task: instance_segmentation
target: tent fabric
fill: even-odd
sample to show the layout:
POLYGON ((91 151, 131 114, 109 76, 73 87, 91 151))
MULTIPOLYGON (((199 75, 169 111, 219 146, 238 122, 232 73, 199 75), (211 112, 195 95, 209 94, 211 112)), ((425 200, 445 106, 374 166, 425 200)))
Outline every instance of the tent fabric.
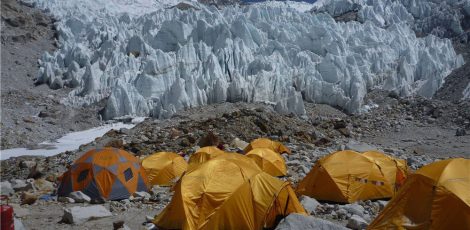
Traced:
POLYGON ((407 171, 402 169, 397 166, 397 162, 403 163, 403 161, 394 159, 381 153, 374 153, 362 154, 354 151, 347 150, 329 154, 318 161, 307 175, 299 184, 296 191, 300 194, 309 196, 319 200, 330 201, 344 203, 351 203, 362 200, 389 198, 394 195, 397 187, 396 183, 398 174, 405 178, 407 171))
POLYGON ((118 200, 127 198, 136 191, 147 191, 147 178, 144 169, 141 167, 138 159, 126 151, 114 148, 97 148, 87 152, 75 161, 71 166, 61 177, 58 192, 58 196, 67 196, 74 191, 82 191, 93 199, 96 198, 103 198, 109 200, 118 200))
POLYGON ((225 153, 224 151, 219 149, 215 146, 209 146, 198 149, 194 154, 193 153, 190 157, 188 161, 189 166, 187 167, 191 168, 194 168, 203 163, 207 161, 225 153))
POLYGON ((271 140, 267 138, 260 138, 253 140, 244 150, 245 154, 256 148, 268 148, 280 154, 284 153, 291 154, 291 150, 281 143, 276 141, 271 140))
POLYGON ((306 214, 290 186, 289 182, 282 181, 264 172, 251 160, 245 161, 247 157, 237 154, 226 154, 200 165, 192 171, 188 171, 174 187, 175 192, 171 201, 160 214, 155 217, 154 222, 157 227, 167 229, 261 229, 265 227, 272 227, 276 217, 285 216, 293 212, 306 214))
POLYGON ((279 154, 268 148, 255 148, 246 154, 246 156, 252 158, 261 169, 265 172, 273 176, 285 176, 287 173, 287 169, 284 158, 279 154))
POLYGON ((435 162, 421 168, 408 178, 406 182, 395 197, 391 199, 384 209, 369 226, 368 229, 470 229, 470 159, 456 158, 435 162))
POLYGON ((142 160, 142 167, 145 169, 149 185, 171 186, 187 169, 188 165, 184 158, 175 153, 171 152, 158 152, 149 156, 142 160))

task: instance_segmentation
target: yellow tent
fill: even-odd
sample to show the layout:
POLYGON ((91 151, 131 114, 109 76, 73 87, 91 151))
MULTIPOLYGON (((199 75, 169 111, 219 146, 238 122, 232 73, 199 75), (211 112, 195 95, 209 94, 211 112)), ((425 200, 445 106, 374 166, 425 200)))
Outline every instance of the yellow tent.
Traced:
POLYGON ((247 153, 253 149, 258 148, 269 148, 276 152, 280 154, 285 153, 291 154, 291 150, 285 146, 281 143, 276 141, 271 140, 267 138, 260 138, 253 140, 244 150, 245 153, 247 153))
POLYGON ((435 162, 423 167, 410 176, 398 193, 370 225, 368 229, 450 229, 454 230, 465 229, 470 229, 470 159, 456 158, 435 162))
POLYGON ((190 157, 188 161, 189 167, 190 168, 194 168, 203 163, 207 161, 225 153, 224 151, 219 149, 215 146, 208 146, 199 149, 193 154, 190 157))
POLYGON ((409 170, 406 161, 402 159, 398 159, 380 152, 374 151, 369 151, 362 154, 367 157, 376 163, 381 169, 382 173, 386 174, 385 177, 390 183, 394 185, 394 192, 398 191, 398 190, 404 183, 408 174, 409 170))
POLYGON ((313 168, 299 184, 297 190, 299 194, 310 196, 319 200, 323 200, 346 203, 351 203, 360 200, 389 198, 394 195, 397 168, 395 161, 387 161, 380 158, 373 160, 372 154, 368 154, 364 155, 354 151, 346 150, 327 155, 318 161, 313 168))
POLYGON ((147 157, 142 160, 142 165, 146 172, 149 184, 152 185, 169 186, 177 180, 187 169, 188 165, 184 159, 184 158, 175 153, 171 152, 159 152, 151 155, 147 157))
POLYGON ((252 158, 261 169, 265 172, 273 176, 284 176, 287 174, 287 170, 284 159, 281 155, 268 148, 255 148, 246 154, 246 156, 252 158))
POLYGON ((192 171, 188 171, 176 185, 174 195, 171 202, 167 206, 153 221, 157 227, 168 229, 246 229, 251 230, 266 227, 273 227, 278 216, 284 216, 294 212, 305 214, 304 210, 297 198, 289 183, 280 180, 265 173, 255 164, 250 161, 241 160, 237 157, 229 158, 224 155, 211 160, 201 165, 192 171))

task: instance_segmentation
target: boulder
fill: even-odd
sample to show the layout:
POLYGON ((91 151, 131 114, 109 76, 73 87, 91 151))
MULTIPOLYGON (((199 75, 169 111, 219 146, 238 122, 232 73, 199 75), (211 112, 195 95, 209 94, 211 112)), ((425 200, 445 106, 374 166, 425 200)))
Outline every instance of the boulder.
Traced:
POLYGON ((236 138, 231 142, 230 146, 234 148, 236 148, 240 150, 244 150, 247 147, 249 143, 248 143, 244 141, 239 139, 240 138, 236 138))
POLYGON ((307 230, 347 230, 347 228, 329 221, 310 216, 301 215, 301 214, 292 213, 280 222, 278 226, 274 229, 279 230, 296 230, 300 229, 307 230))
POLYGON ((37 165, 38 164, 34 161, 30 161, 24 160, 25 161, 21 161, 20 164, 20 168, 27 169, 31 170, 31 169, 37 165))
POLYGON ((13 179, 12 181, 11 179, 11 184, 14 191, 17 192, 32 190, 34 190, 33 184, 29 182, 27 182, 23 180, 17 179, 13 179))
POLYGON ((0 182, 0 191, 1 195, 5 195, 9 196, 13 194, 14 194, 15 191, 14 190, 11 183, 7 181, 4 181, 0 182))
POLYGON ((76 203, 80 203, 89 202, 91 201, 91 198, 87 195, 80 191, 74 191, 69 194, 69 197, 73 199, 76 203))
POLYGON ((31 193, 27 192, 23 192, 21 196, 21 204, 23 205, 27 204, 29 205, 33 204, 37 201, 38 197, 36 194, 31 193))
POLYGON ((354 215, 363 216, 364 216, 364 214, 365 208, 358 204, 346 204, 348 205, 344 205, 343 208, 350 213, 354 215))
POLYGON ((458 128, 456 131, 456 136, 465 136, 466 134, 466 130, 462 128, 458 128))
POLYGON ((57 200, 58 202, 67 203, 75 203, 75 200, 69 197, 58 197, 57 200))
POLYGON ((38 179, 33 182, 35 188, 40 191, 43 192, 53 192, 55 189, 55 187, 53 183, 44 179, 38 179))
POLYGON ((363 218, 357 215, 353 215, 348 221, 347 225, 345 226, 349 228, 358 230, 365 229, 367 228, 368 224, 363 218))
POLYGON ((138 191, 140 192, 135 192, 133 195, 133 197, 138 198, 150 198, 151 196, 150 194, 144 191, 138 191))
POLYGON ((101 205, 93 205, 91 206, 82 207, 78 206, 64 209, 64 214, 62 218, 62 222, 70 224, 81 224, 91 219, 96 219, 101 218, 108 217, 112 216, 112 213, 103 206, 101 205))
POLYGON ((17 230, 24 230, 26 229, 21 220, 17 218, 14 218, 14 229, 17 230))
POLYGON ((310 214, 310 213, 314 212, 319 205, 321 205, 316 199, 308 197, 309 196, 302 196, 300 199, 300 201, 305 210, 310 214))

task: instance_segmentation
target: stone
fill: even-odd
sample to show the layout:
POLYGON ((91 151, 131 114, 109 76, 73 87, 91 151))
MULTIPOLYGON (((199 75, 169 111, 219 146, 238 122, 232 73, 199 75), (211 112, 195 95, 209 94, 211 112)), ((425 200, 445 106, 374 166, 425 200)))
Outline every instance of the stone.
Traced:
POLYGON ((316 199, 308 197, 309 196, 301 196, 300 199, 300 201, 305 210, 310 214, 310 213, 314 212, 319 205, 321 205, 316 199))
POLYGON ((53 192, 55 189, 55 187, 53 183, 44 179, 38 179, 33 182, 34 187, 38 190, 42 192, 47 192, 45 193, 53 192))
POLYGON ((133 195, 133 197, 138 198, 150 198, 151 196, 150 194, 144 191, 138 191, 140 192, 135 192, 133 195))
POLYGON ((380 200, 377 201, 380 209, 381 211, 384 207, 385 209, 385 207, 388 203, 388 201, 380 200))
POLYGON ((295 213, 292 213, 282 220, 275 229, 278 230, 296 230, 300 229, 307 230, 346 230, 347 228, 329 221, 321 219, 311 216, 307 216, 295 213))
POLYGON ((22 168, 31 169, 37 165, 38 164, 34 161, 29 161, 25 160, 25 161, 20 162, 20 168, 22 168))
POLYGON ((80 203, 89 202, 91 201, 91 198, 87 195, 80 191, 74 191, 69 194, 69 197, 75 200, 76 203, 80 203))
POLYGON ((454 135, 459 136, 465 136, 466 134, 466 130, 462 128, 458 128, 456 131, 456 134, 454 135))
POLYGON ((14 218, 14 229, 17 230, 24 230, 26 229, 24 225, 20 219, 16 218, 14 218))
POLYGON ((364 207, 358 204, 346 204, 348 205, 344 205, 343 208, 350 213, 353 214, 360 216, 363 216, 365 211, 364 207))
POLYGON ((31 193, 27 192, 23 192, 21 195, 21 204, 24 205, 26 204, 31 205, 35 203, 37 201, 38 197, 36 194, 31 193))
POLYGON ((112 216, 112 213, 103 206, 101 205, 93 205, 91 206, 86 206, 84 207, 76 206, 69 208, 64 209, 64 214, 62 218, 62 222, 70 224, 81 224, 86 222, 91 219, 95 219, 108 217, 112 216))
POLYGON ((347 143, 345 147, 346 150, 351 150, 355 151, 360 152, 372 151, 377 150, 377 147, 375 147, 365 143, 353 141, 351 141, 347 143))
POLYGON ((12 181, 11 179, 11 184, 14 191, 17 192, 32 190, 34 190, 33 184, 25 181, 23 180, 17 179, 13 179, 12 181))
POLYGON ((358 230, 366 229, 368 225, 368 223, 361 217, 357 215, 353 215, 348 221, 346 227, 353 229, 358 230))
POLYGON ((250 144, 244 141, 239 139, 240 138, 235 138, 230 144, 231 147, 236 148, 240 150, 243 150, 250 144))
POLYGON ((57 200, 58 202, 67 203, 75 203, 75 200, 69 197, 58 197, 57 200))
POLYGON ((7 181, 4 181, 0 182, 0 191, 1 195, 4 195, 9 196, 13 194, 14 194, 15 191, 14 190, 11 183, 7 181))

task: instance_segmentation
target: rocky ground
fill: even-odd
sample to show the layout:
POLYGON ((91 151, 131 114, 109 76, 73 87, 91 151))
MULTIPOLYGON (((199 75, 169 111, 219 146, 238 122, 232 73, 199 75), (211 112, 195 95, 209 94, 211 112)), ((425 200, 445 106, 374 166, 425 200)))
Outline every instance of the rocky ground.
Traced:
MULTIPOLYGON (((378 149, 392 155, 406 160, 411 168, 415 169, 439 159, 451 157, 470 157, 470 139, 468 133, 470 129, 470 101, 464 101, 457 103, 419 98, 398 98, 393 93, 374 91, 369 94, 368 99, 371 108, 369 112, 359 115, 348 115, 327 105, 307 104, 307 116, 302 117, 281 115, 273 111, 271 106, 262 104, 228 103, 189 109, 176 114, 173 118, 165 120, 147 119, 132 129, 113 130, 89 144, 81 146, 79 150, 50 157, 18 157, 1 162, 1 181, 11 181, 13 185, 15 179, 35 178, 40 181, 48 180, 55 187, 55 180, 72 161, 89 149, 101 146, 111 146, 125 149, 140 157, 159 151, 173 151, 191 154, 201 145, 212 144, 224 144, 227 151, 238 151, 239 140, 248 142, 257 137, 269 137, 284 142, 294 153, 286 158, 289 171, 284 180, 290 180, 294 185, 309 172, 316 160, 329 153, 343 149, 353 149, 359 151, 378 149)), ((147 216, 154 216, 171 200, 171 193, 168 189, 155 187, 146 199, 133 199, 103 204, 107 210, 111 210, 112 216, 73 225, 61 223, 63 208, 75 205, 56 201, 37 201, 32 205, 22 205, 21 208, 29 210, 28 214, 21 219, 27 228, 38 229, 66 229, 102 227, 110 229, 114 221, 123 220, 132 229, 142 229, 147 216)), ((303 196, 302 202, 314 216, 341 225, 351 227, 361 223, 366 225, 378 212, 385 205, 386 201, 367 201, 349 205, 321 203, 303 196)), ((23 201, 21 189, 14 193, 12 201, 19 204, 23 201)), ((48 192, 29 189, 30 193, 37 198, 44 194, 53 194, 52 190, 48 192)), ((89 204, 74 204, 80 206, 92 206, 89 204)))
POLYGON ((70 89, 50 90, 48 86, 44 85, 35 86, 34 82, 38 71, 38 58, 46 51, 52 52, 55 48, 55 33, 53 25, 54 21, 44 13, 27 5, 21 4, 15 0, 1 0, 1 124, 1 142, 0 149, 6 149, 16 147, 32 146, 44 141, 55 139, 69 132, 82 130, 99 125, 98 112, 100 105, 77 109, 64 106, 59 101, 69 93, 70 89))

